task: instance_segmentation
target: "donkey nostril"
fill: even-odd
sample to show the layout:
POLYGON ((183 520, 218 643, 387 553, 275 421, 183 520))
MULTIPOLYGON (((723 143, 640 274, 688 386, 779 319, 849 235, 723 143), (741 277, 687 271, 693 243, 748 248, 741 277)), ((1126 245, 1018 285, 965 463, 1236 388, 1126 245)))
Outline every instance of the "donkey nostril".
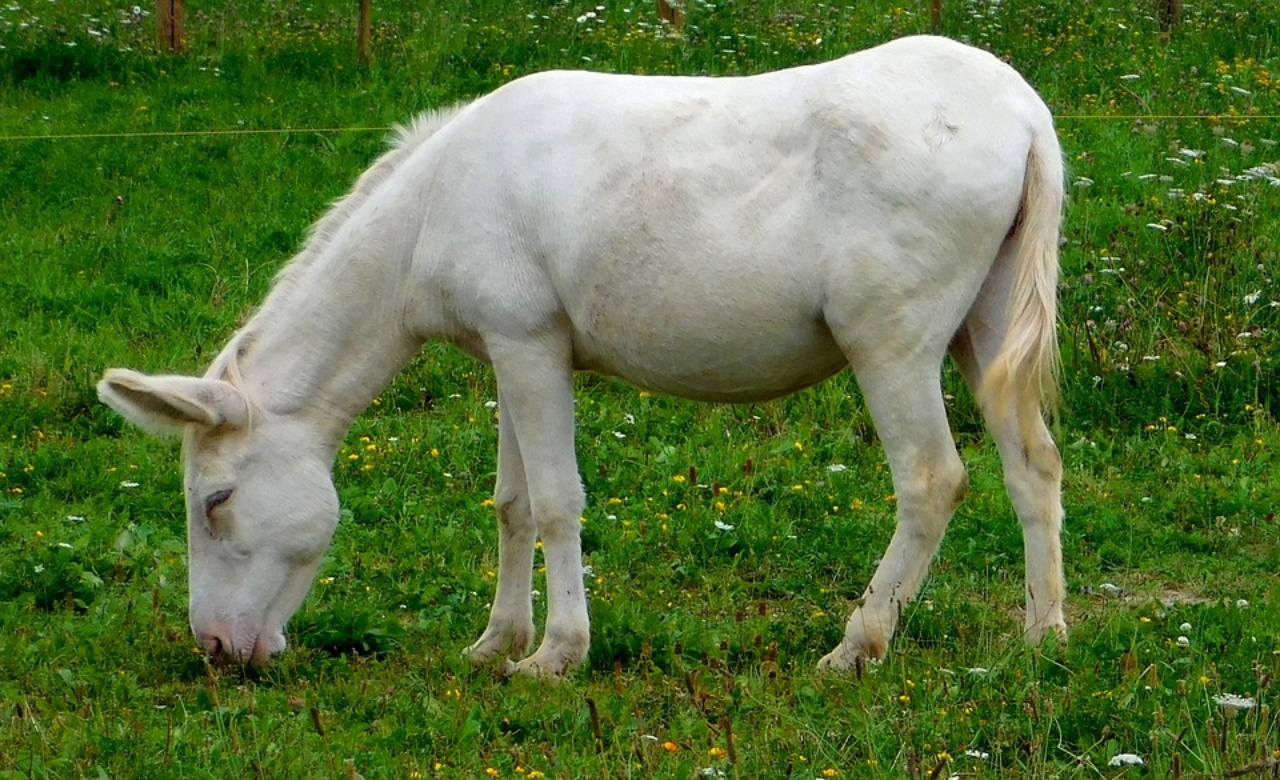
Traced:
POLYGON ((199 641, 207 657, 211 660, 215 661, 222 660, 227 649, 220 637, 216 635, 203 634, 199 636, 199 641))

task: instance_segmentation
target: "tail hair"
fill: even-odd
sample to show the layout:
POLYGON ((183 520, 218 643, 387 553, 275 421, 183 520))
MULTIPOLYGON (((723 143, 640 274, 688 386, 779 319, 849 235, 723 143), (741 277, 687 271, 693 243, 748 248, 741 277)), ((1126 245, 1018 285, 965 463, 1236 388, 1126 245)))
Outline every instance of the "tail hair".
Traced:
POLYGON ((1013 278, 1006 310, 1005 331, 1001 346, 986 371, 977 394, 980 404, 1006 408, 1014 404, 1025 441, 1034 441, 1031 426, 1044 416, 1055 421, 1058 408, 1059 353, 1057 339, 1057 284, 1059 269, 1059 240, 1064 194, 1061 152, 1050 129, 1048 138, 1035 137, 1028 153, 1021 210, 1011 238, 1016 242, 1013 278))

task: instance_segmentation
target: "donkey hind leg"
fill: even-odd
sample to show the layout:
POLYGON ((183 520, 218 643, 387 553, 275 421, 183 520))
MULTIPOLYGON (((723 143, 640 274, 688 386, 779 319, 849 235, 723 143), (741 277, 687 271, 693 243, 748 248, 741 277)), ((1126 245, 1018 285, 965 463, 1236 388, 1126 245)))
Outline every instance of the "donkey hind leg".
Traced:
POLYGON ((850 616, 842 642, 819 662, 819 668, 847 669, 862 661, 882 658, 900 620, 903 605, 916 595, 951 517, 967 489, 967 474, 955 448, 946 417, 939 376, 940 359, 924 358, 918 353, 857 371, 862 390, 888 458, 897 500, 897 526, 888 548, 866 590, 860 607, 850 616))
POLYGON ((536 632, 531 601, 532 573, 536 528, 530 505, 528 485, 521 453, 510 415, 500 392, 499 397, 499 428, 497 477, 494 498, 497 512, 499 539, 499 559, 497 588, 487 627, 479 639, 464 652, 473 662, 483 662, 495 658, 521 658, 531 647, 536 632))
MULTIPOLYGON (((1063 516, 1061 501, 1062 461, 1041 412, 1039 398, 1019 398, 1012 404, 983 404, 982 412, 1001 456, 1006 487, 1024 534, 1026 594, 1025 636, 1028 642, 1037 643, 1050 634, 1064 640, 1067 632, 1064 614, 1065 584, 1063 569, 1061 535, 1063 516)), ((981 328, 981 318, 971 317, 952 345, 952 354, 971 389, 980 387, 985 368, 997 346, 993 332, 981 328)))
MULTIPOLYGON (((589 646, 589 623, 583 576, 580 523, 586 500, 578 472, 574 444, 573 379, 567 343, 552 333, 528 340, 491 339, 486 345, 498 380, 501 406, 514 432, 524 473, 530 515, 542 544, 546 570, 547 615, 546 629, 540 647, 529 657, 508 666, 508 672, 559 678, 584 658, 589 646)), ((520 575, 527 575, 532 553, 526 546, 518 563, 520 575)), ((523 609, 527 590, 520 594, 523 609)))

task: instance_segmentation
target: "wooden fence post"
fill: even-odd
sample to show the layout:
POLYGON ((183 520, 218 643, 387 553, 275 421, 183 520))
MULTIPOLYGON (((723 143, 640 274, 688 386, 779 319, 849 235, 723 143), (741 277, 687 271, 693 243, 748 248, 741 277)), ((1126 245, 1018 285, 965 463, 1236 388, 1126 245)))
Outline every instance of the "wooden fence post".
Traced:
POLYGON ((1159 4, 1159 15, 1162 28, 1168 30, 1179 25, 1181 21, 1182 9, 1182 0, 1158 0, 1159 4))
POLYGON ((930 13, 931 29, 935 34, 940 32, 942 23, 942 0, 930 0, 930 13))
POLYGON ((363 65, 369 65, 371 58, 370 50, 371 36, 371 0, 359 0, 359 12, 358 33, 357 37, 359 62, 363 65))
POLYGON ((157 34, 157 41, 160 48, 176 53, 183 52, 185 45, 185 21, 184 0, 156 0, 157 34))
POLYGON ((684 0, 657 0, 657 11, 660 18, 670 23, 673 29, 678 32, 682 31, 684 20, 684 0))

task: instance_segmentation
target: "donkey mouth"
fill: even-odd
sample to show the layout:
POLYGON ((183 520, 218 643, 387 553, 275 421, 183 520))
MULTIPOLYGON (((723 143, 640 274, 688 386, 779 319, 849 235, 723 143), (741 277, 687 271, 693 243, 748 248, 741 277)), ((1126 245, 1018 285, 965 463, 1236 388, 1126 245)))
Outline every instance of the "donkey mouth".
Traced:
POLYGON ((206 658, 213 663, 221 665, 248 664, 255 667, 263 667, 270 663, 272 656, 283 651, 286 646, 286 640, 281 632, 263 632, 247 636, 243 635, 233 638, 232 632, 217 630, 226 627, 220 626, 210 631, 196 632, 197 638, 205 652, 206 658))

